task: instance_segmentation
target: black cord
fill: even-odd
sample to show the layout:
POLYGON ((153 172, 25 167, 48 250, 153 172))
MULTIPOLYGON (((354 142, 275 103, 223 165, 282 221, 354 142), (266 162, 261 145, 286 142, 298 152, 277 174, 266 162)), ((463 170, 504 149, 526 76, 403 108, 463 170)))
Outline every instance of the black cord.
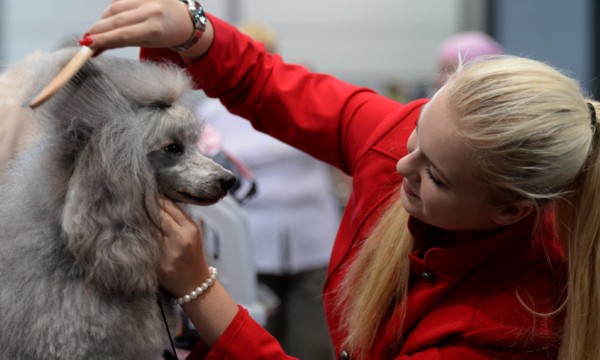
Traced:
POLYGON ((157 303, 160 309, 167 333, 171 346, 175 360, 179 360, 177 356, 177 354, 173 340, 170 331, 164 311, 160 299, 160 294, 157 294, 157 303))

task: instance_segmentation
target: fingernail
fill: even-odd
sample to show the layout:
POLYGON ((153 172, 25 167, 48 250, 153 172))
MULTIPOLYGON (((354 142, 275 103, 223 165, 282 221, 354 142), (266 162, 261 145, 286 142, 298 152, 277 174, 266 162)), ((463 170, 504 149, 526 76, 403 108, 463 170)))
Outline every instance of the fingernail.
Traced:
POLYGON ((87 32, 84 37, 80 40, 79 41, 79 45, 82 46, 90 46, 93 42, 93 41, 91 37, 87 32))

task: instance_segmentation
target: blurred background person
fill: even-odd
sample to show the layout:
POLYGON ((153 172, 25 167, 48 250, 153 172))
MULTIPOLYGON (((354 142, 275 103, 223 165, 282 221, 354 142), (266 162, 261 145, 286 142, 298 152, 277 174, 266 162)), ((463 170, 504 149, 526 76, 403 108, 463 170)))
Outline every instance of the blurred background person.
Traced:
MULTIPOLYGON (((280 298, 279 308, 268 318, 266 329, 278 339, 287 353, 302 359, 332 359, 334 355, 327 328, 322 299, 322 290, 326 276, 329 258, 341 216, 338 200, 335 193, 331 170, 328 166, 306 154, 253 129, 248 121, 240 121, 216 100, 206 99, 201 101, 197 109, 197 115, 211 130, 220 132, 223 149, 244 164, 250 171, 257 184, 257 193, 243 204, 247 212, 259 282, 265 284, 280 298)), ((277 39, 273 31, 265 25, 248 22, 239 26, 240 30, 263 44, 269 52, 276 52, 277 39)))
POLYGON ((503 46, 490 36, 485 33, 477 31, 469 31, 456 34, 443 42, 440 48, 437 67, 438 67, 435 85, 436 89, 439 89, 456 69, 460 62, 465 63, 482 56, 496 55, 503 54, 505 51, 503 46))

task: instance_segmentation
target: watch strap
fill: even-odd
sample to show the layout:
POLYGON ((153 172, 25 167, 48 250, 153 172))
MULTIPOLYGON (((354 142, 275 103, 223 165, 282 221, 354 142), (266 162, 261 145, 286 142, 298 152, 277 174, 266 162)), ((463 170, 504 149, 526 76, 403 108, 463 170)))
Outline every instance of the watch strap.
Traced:
POLYGON ((205 32, 208 20, 204 12, 203 8, 199 2, 195 0, 179 0, 182 2, 187 4, 188 10, 193 23, 194 28, 192 33, 188 40, 184 43, 171 49, 178 51, 184 51, 189 49, 195 45, 200 39, 205 32))

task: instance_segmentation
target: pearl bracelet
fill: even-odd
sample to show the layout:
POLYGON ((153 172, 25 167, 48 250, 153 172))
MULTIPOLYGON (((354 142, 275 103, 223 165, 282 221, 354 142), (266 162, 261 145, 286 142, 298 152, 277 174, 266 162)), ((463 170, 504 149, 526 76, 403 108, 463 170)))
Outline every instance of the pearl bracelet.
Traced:
POLYGON ((213 285, 216 280, 217 272, 217 268, 210 266, 209 269, 210 274, 209 278, 205 281, 199 286, 188 294, 181 297, 171 299, 171 303, 173 306, 177 305, 181 305, 184 303, 188 303, 194 299, 200 296, 209 288, 213 285))

